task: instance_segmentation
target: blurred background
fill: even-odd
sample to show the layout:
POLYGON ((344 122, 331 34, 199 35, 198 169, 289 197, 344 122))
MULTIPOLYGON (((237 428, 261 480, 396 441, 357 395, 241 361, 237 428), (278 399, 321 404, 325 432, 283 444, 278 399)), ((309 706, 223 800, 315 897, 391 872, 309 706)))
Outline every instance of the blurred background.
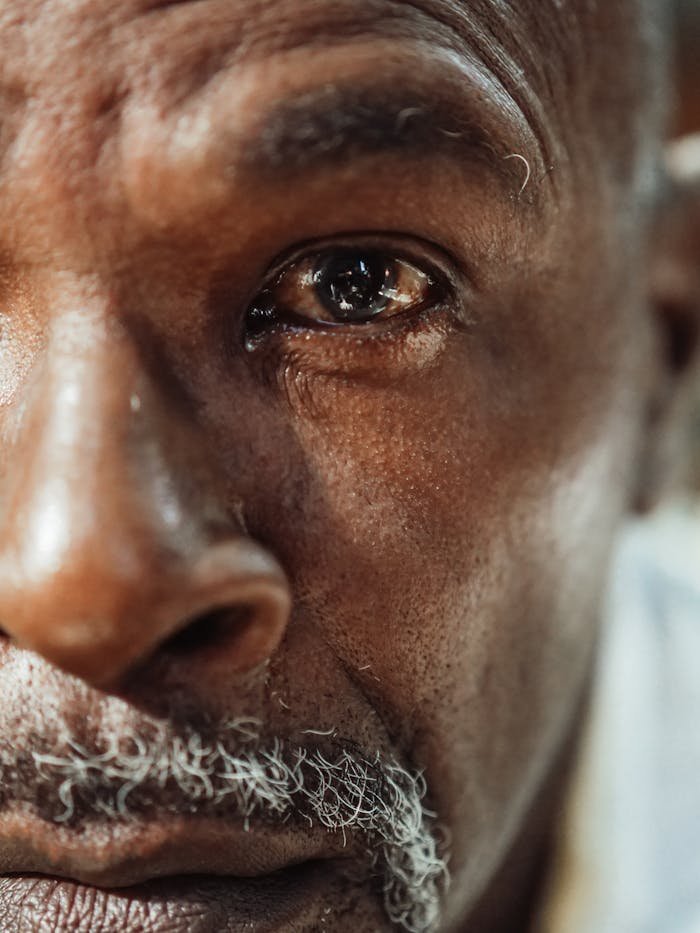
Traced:
POLYGON ((700 0, 675 0, 677 11, 677 76, 680 93, 677 113, 673 133, 677 135, 700 130, 700 0))
MULTIPOLYGON (((676 137, 690 133, 700 133, 700 0, 674 0, 676 8, 676 27, 677 43, 676 66, 677 105, 675 117, 672 124, 672 136, 676 137)), ((699 388, 696 420, 694 457, 691 478, 695 491, 700 493, 700 388, 699 388)))

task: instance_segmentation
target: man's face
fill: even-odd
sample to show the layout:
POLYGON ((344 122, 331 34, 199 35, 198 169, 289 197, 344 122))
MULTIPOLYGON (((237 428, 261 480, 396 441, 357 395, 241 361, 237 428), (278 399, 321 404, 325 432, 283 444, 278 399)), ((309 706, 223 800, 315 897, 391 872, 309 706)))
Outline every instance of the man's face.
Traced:
POLYGON ((0 869, 32 879, 6 879, 0 888, 5 917, 53 918, 55 929, 236 930, 376 930, 401 917, 420 930, 419 883, 390 889, 409 904, 391 909, 380 888, 392 878, 383 856, 371 862, 384 830, 358 819, 369 798, 362 788, 324 823, 320 814, 362 763, 362 786, 376 761, 384 801, 395 765, 406 779, 425 773, 426 891, 442 889, 439 857, 449 851, 450 888, 443 901, 443 928, 460 929, 524 826, 571 730, 585 692, 611 539, 628 500, 650 361, 630 185, 612 165, 617 139, 600 131, 620 114, 597 112, 592 34, 615 36, 622 85, 634 41, 627 3, 594 15, 583 4, 519 4, 345 0, 205 0, 195 3, 13 0, 0 11, 0 247, 2 444, 0 590, 3 791, 0 795, 0 869), (239 780, 233 806, 219 806, 226 757, 269 753, 280 742, 280 769, 295 774, 290 755, 328 761, 318 808, 242 806, 239 780), (143 887, 150 878, 200 875, 143 887), (75 879, 65 884, 37 880, 36 874, 75 879), (99 896, 91 884, 123 890, 99 896))

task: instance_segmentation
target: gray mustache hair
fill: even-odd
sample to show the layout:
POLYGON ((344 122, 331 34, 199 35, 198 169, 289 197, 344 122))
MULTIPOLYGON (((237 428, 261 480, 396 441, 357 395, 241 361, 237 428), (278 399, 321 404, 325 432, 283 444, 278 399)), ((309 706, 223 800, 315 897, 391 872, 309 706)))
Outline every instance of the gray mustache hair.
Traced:
POLYGON ((317 744, 303 745, 277 739, 263 745, 258 738, 260 722, 240 719, 228 721, 208 737, 190 729, 176 735, 166 724, 152 723, 146 733, 112 735, 98 753, 64 734, 60 747, 24 748, 22 767, 13 766, 5 747, 0 754, 0 804, 10 799, 35 805, 44 819, 73 826, 95 818, 126 822, 142 813, 187 812, 226 814, 243 819, 246 830, 252 818, 279 825, 294 819, 325 830, 361 836, 372 873, 381 879, 384 908, 389 922, 411 933, 432 933, 439 925, 441 896, 448 879, 446 859, 440 854, 434 815, 424 805, 426 787, 423 777, 391 759, 367 756, 350 743, 337 741, 334 733, 306 732, 317 744))

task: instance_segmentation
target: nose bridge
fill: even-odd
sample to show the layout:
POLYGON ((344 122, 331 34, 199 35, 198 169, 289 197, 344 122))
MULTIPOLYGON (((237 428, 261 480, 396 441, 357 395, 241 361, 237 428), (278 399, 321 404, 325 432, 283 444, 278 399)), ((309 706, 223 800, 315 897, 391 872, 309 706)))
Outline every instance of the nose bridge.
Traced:
MULTIPOLYGON (((178 533, 186 515, 174 477, 177 471, 158 433, 167 418, 166 407, 139 362, 139 350, 132 338, 105 320, 71 312, 52 325, 49 341, 23 399, 23 413, 14 448, 6 453, 4 512, 2 523, 2 573, 5 585, 14 578, 33 618, 26 631, 51 616, 54 637, 73 637, 79 620, 94 627, 118 623, 134 608, 134 588, 138 586, 141 601, 148 598, 145 588, 149 578, 143 571, 166 544, 174 564, 177 550, 193 546, 194 528, 178 533), (61 601, 61 613, 56 613, 50 604, 61 601)), ((161 585, 164 566, 158 569, 161 585)))
POLYGON ((161 487, 168 473, 156 429, 164 415, 162 403, 156 414, 157 393, 145 376, 134 341, 104 320, 95 320, 77 312, 67 315, 52 327, 48 345, 24 400, 24 412, 16 449, 12 452, 8 483, 14 494, 9 505, 9 517, 23 527, 16 539, 32 541, 33 563, 61 564, 65 552, 84 545, 95 536, 118 542, 123 524, 138 520, 142 505, 149 497, 143 486, 154 477, 154 469, 147 469, 146 455, 160 467, 161 487))
POLYGON ((244 536, 219 499, 196 424, 154 379, 136 336, 100 315, 66 314, 52 329, 46 349, 26 393, 14 448, 6 452, 4 513, 0 518, 0 627, 21 646, 43 656, 53 664, 100 685, 119 678, 197 616, 237 606, 253 610, 244 633, 237 632, 232 668, 252 667, 270 653, 281 637, 290 605, 286 578, 272 557, 244 536))

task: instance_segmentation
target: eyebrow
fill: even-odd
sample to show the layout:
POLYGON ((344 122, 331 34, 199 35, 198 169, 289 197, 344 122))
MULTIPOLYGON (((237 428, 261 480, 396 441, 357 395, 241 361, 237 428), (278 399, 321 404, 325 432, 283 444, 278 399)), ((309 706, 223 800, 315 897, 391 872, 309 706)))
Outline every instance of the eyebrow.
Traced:
POLYGON ((528 142, 510 127, 507 116, 494 120, 493 111, 487 116, 475 95, 471 99, 465 94, 458 101, 455 95, 439 96, 434 89, 411 91, 400 87, 331 85, 306 93, 280 104, 267 114, 253 135, 246 140, 243 149, 244 165, 256 173, 283 177, 351 164, 364 157, 387 153, 415 160, 444 155, 461 162, 478 160, 485 163, 516 194, 533 180, 533 174, 541 161, 528 142))

